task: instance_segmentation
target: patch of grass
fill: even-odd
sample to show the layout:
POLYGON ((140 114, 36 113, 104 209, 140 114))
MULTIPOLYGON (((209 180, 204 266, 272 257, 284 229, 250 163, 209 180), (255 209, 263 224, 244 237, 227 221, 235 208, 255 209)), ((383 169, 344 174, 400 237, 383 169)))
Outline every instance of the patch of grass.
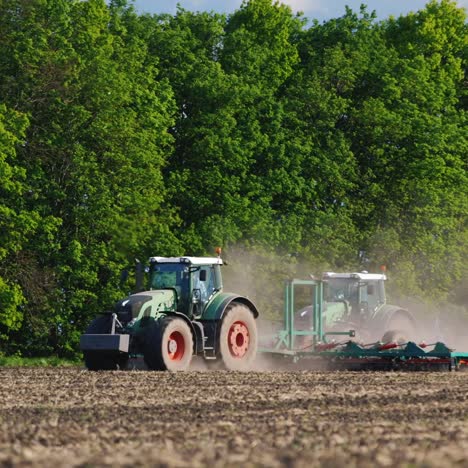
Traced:
POLYGON ((31 358, 16 356, 4 356, 0 355, 0 367, 69 367, 78 366, 82 365, 82 361, 65 359, 54 356, 50 357, 43 357, 31 358))

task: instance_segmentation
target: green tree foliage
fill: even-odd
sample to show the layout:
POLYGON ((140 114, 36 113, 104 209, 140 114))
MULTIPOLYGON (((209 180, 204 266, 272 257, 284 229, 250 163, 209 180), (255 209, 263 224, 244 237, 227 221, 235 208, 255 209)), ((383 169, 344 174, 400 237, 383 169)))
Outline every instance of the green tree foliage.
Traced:
MULTIPOLYGON (((220 15, 194 14, 180 9, 175 17, 162 16, 152 38, 152 50, 160 56, 162 68, 173 85, 178 107, 178 118, 173 132, 177 144, 168 167, 168 178, 171 184, 173 196, 172 201, 180 210, 182 221, 180 235, 189 251, 202 253, 209 245, 257 241, 273 246, 278 245, 285 228, 279 224, 281 216, 275 206, 279 206, 276 193, 280 196, 281 186, 294 187, 294 181, 289 180, 288 169, 289 159, 284 150, 284 135, 282 131, 282 105, 278 97, 279 89, 292 72, 297 59, 296 49, 289 39, 299 30, 301 22, 291 16, 291 11, 285 7, 274 6, 268 1, 255 1, 243 5, 239 11, 227 18, 220 15)), ((292 225, 289 233, 295 233, 292 225)))
POLYGON ((172 92, 168 83, 159 79, 154 61, 147 59, 145 42, 136 34, 129 32, 138 18, 131 8, 114 4, 107 6, 103 1, 94 0, 85 2, 56 1, 2 2, 2 56, 10 57, 1 70, 0 88, 6 102, 30 116, 23 146, 17 146, 17 159, 28 175, 29 197, 26 203, 43 219, 55 219, 57 229, 32 237, 29 244, 21 245, 24 261, 20 268, 30 272, 21 283, 23 293, 28 302, 28 315, 17 337, 22 339, 22 349, 70 352, 81 330, 93 315, 122 293, 118 291, 119 271, 128 263, 151 248, 170 250, 176 241, 171 234, 172 210, 163 206, 165 188, 161 173, 172 139, 167 130, 172 123, 172 92))
MULTIPOLYGON (((468 238, 466 109, 467 13, 450 0, 430 1, 422 11, 380 21, 363 6, 358 13, 346 8, 343 16, 318 24, 293 15, 290 8, 272 0, 248 0, 229 16, 203 12, 195 13, 179 8, 175 15, 138 15, 126 0, 3 0, 0 6, 0 333, 5 352, 74 354, 79 335, 94 314, 108 307, 130 287, 119 285, 120 271, 138 258, 151 255, 206 254, 218 243, 243 259, 254 256, 263 272, 252 277, 269 279, 268 300, 278 291, 284 275, 303 275, 320 270, 388 266, 394 294, 452 299, 463 306, 468 238)), ((232 259, 239 272, 244 263, 232 259)), ((257 281, 253 289, 266 291, 257 281)))
POLYGON ((466 222, 468 195, 468 181, 466 177, 466 111, 460 108, 460 100, 463 92, 464 50, 460 37, 466 37, 465 14, 451 2, 445 1, 440 3, 432 2, 423 11, 383 23, 378 29, 381 39, 372 49, 379 55, 373 55, 366 80, 374 83, 369 94, 354 98, 355 118, 350 127, 355 136, 353 148, 358 159, 362 176, 359 180, 374 191, 364 197, 367 226, 360 226, 370 233, 367 242, 369 251, 376 252, 374 242, 381 232, 393 233, 396 242, 387 242, 378 255, 381 261, 393 266, 397 275, 410 263, 416 272, 418 288, 421 294, 437 297, 449 293, 461 276, 466 256, 466 222))
POLYGON ((5 104, 0 104, 0 242, 0 336, 4 336, 8 331, 18 329, 21 325, 23 318, 21 307, 25 301, 15 273, 17 260, 16 255, 21 249, 23 245, 38 227, 38 216, 22 207, 20 201, 22 196, 27 190, 24 169, 16 164, 16 146, 20 143, 25 131, 28 122, 26 117, 18 112, 6 108, 5 104))
MULTIPOLYGON (((318 190, 332 190, 329 196, 315 194, 314 201, 321 200, 328 217, 320 220, 308 243, 313 246, 315 237, 322 252, 337 264, 361 249, 366 251, 373 267, 385 262, 400 279, 399 293, 432 295, 435 299, 446 295, 461 278, 466 250, 467 181, 466 176, 466 134, 465 111, 460 105, 464 93, 463 72, 466 62, 466 28, 464 12, 452 2, 430 2, 424 11, 376 24, 374 16, 362 9, 359 15, 348 9, 343 17, 310 27, 299 42, 302 60, 300 73, 290 90, 298 112, 293 127, 300 130, 307 123, 302 136, 303 146, 319 156, 327 173, 317 185, 318 190), (310 93, 313 104, 304 99, 300 91, 310 93), (325 219, 332 223, 333 229, 327 233, 325 219), (406 281, 411 275, 416 281, 406 281)), ((320 165, 312 162, 315 176, 320 174, 320 165)))

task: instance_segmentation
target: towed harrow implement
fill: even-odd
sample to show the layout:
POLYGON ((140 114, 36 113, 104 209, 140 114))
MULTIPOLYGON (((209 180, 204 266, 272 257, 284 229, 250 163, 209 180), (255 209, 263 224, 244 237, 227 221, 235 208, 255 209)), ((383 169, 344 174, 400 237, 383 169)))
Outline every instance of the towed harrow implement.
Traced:
POLYGON ((444 343, 438 342, 431 345, 419 344, 408 342, 404 344, 392 343, 379 343, 372 347, 368 347, 352 341, 338 344, 332 343, 321 343, 313 350, 280 350, 262 349, 263 352, 267 352, 291 359, 295 362, 306 359, 317 360, 319 359, 326 364, 326 368, 332 370, 400 370, 445 371, 460 370, 468 367, 468 353, 457 352, 447 347, 444 343), (424 347, 433 346, 432 350, 426 351, 424 347))
POLYGON ((260 348, 259 352, 295 363, 307 363, 306 367, 314 368, 318 367, 333 370, 392 370, 449 371, 468 369, 468 352, 457 352, 440 341, 429 344, 422 342, 418 344, 412 341, 400 342, 396 341, 384 342, 379 341, 368 344, 361 344, 353 339, 356 334, 355 330, 339 331, 326 331, 323 322, 323 282, 316 280, 292 280, 285 285, 285 302, 283 322, 283 329, 277 332, 274 338, 273 346, 260 348), (312 297, 312 317, 307 327, 301 327, 297 325, 298 312, 295 306, 296 290, 297 286, 310 288, 312 297), (329 338, 337 335, 346 336, 349 338, 338 342, 329 338), (304 345, 305 341, 310 344, 304 345))

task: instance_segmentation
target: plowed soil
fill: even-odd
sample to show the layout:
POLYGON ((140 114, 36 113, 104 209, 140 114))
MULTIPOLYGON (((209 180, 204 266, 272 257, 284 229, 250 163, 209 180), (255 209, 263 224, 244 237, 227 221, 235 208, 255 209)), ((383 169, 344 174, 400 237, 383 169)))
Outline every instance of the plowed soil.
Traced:
POLYGON ((183 467, 266 466, 271 467, 348 466, 468 466, 468 373, 444 373, 262 372, 239 373, 222 371, 195 371, 174 374, 141 371, 113 372, 90 372, 80 369, 0 369, 0 465, 5 466, 152 466, 183 467))

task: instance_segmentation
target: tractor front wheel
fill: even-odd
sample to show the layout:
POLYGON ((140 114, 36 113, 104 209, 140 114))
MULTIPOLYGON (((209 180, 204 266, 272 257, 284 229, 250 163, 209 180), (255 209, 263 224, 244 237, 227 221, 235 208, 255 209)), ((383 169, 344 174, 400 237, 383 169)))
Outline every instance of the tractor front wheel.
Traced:
POLYGON ((257 329, 255 319, 250 309, 243 304, 233 303, 226 312, 222 320, 219 338, 219 352, 224 365, 228 370, 248 370, 256 356, 257 346, 257 329))
POLYGON ((150 370, 163 370, 176 371, 187 370, 190 365, 193 354, 193 340, 192 333, 189 326, 183 319, 175 317, 166 317, 159 320, 155 321, 149 329, 145 340, 144 359, 146 364, 150 370))

